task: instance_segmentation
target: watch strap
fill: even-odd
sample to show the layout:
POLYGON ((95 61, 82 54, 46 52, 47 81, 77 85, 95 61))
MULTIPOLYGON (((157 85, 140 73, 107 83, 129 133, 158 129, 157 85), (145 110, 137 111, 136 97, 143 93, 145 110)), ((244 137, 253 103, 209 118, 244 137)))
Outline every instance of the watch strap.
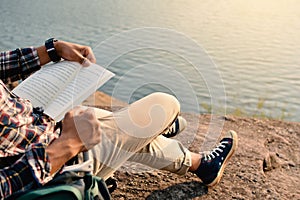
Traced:
POLYGON ((47 40, 46 39, 45 44, 46 50, 51 60, 51 61, 56 62, 60 61, 61 59, 60 55, 59 57, 54 46, 54 42, 58 41, 58 40, 54 38, 51 38, 47 40))

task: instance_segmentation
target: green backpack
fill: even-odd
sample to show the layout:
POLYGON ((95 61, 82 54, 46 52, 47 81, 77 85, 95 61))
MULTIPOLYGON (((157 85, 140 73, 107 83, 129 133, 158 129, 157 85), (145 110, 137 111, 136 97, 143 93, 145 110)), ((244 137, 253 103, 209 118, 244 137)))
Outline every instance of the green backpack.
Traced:
MULTIPOLYGON (((62 173, 57 174, 51 181, 44 186, 40 188, 31 190, 24 193, 20 195, 20 194, 9 199, 24 200, 60 200, 58 199, 67 200, 104 200, 110 200, 111 198, 110 193, 114 191, 117 187, 117 183, 115 179, 110 178, 105 181, 101 178, 96 176, 92 176, 91 171, 82 172, 83 175, 79 175, 78 173, 71 171, 67 171, 62 173)), ((84 152, 83 155, 84 161, 88 161, 89 156, 89 152, 84 152)))
POLYGON ((54 179, 44 186, 40 188, 28 191, 20 196, 13 198, 19 200, 57 200, 61 199, 66 200, 110 200, 111 196, 108 188, 106 184, 102 178, 88 174, 80 176, 74 172, 65 172, 62 174, 57 175, 54 179))

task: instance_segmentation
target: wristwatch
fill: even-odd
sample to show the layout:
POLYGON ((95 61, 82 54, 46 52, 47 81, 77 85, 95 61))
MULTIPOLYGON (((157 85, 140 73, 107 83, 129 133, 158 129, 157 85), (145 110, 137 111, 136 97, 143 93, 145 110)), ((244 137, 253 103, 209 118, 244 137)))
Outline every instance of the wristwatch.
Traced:
POLYGON ((59 57, 54 46, 54 42, 57 42, 58 40, 54 38, 51 38, 47 40, 46 39, 45 44, 46 50, 51 60, 51 61, 55 62, 59 62, 61 59, 60 55, 59 57))

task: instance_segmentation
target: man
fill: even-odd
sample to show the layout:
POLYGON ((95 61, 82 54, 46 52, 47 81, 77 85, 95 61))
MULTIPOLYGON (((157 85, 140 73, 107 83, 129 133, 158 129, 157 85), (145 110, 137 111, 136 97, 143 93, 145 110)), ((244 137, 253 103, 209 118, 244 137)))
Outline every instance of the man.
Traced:
MULTIPOLYGON (((195 173, 207 186, 213 186, 219 182, 228 159, 231 157, 237 146, 237 134, 231 130, 226 137, 222 139, 219 145, 208 154, 200 154, 191 152, 178 141, 170 138, 176 135, 186 127, 186 121, 179 116, 180 108, 179 102, 173 96, 162 93, 154 93, 135 102, 126 108, 113 113, 105 110, 82 107, 76 107, 67 113, 62 122, 62 128, 55 121, 32 106, 29 101, 15 96, 5 87, 4 83, 0 82, 0 131, 0 157, 1 161, 0 176, 0 197, 4 198, 16 193, 39 187, 49 182, 56 173, 72 158, 77 163, 83 163, 81 152, 91 150, 90 158, 93 162, 93 173, 106 179, 110 176, 127 160, 144 164, 157 169, 166 170, 181 175, 189 171, 195 173)), ((1 64, 0 75, 2 80, 6 83, 25 78, 45 64, 51 61, 57 62, 62 59, 79 62, 84 66, 88 66, 90 62, 96 62, 93 52, 89 47, 58 40, 51 38, 43 46, 19 49, 13 51, 1 52, 1 64)))
MULTIPOLYGON (((96 118, 94 112, 90 109, 75 108, 65 115, 64 122, 64 126, 60 135, 59 130, 55 130, 55 122, 47 116, 37 115, 29 102, 13 96, 0 80, 1 100, 1 115, 0 126, 1 130, 0 139, 0 157, 2 167, 0 173, 1 186, 0 195, 3 199, 13 193, 35 187, 35 184, 43 184, 50 180, 52 175, 57 171, 71 158, 81 152, 89 149, 100 141, 100 123, 96 118), (78 136, 84 131, 86 138, 78 136), (4 168, 4 162, 9 164, 4 168), (77 123, 78 129, 74 124, 77 123), (63 146, 64 150, 60 151, 63 146)), ((7 83, 13 81, 24 78, 40 68, 41 66, 51 61, 45 46, 41 46, 36 48, 17 49, 13 51, 1 53, 1 79, 7 83)), ((92 51, 89 47, 60 41, 54 44, 58 54, 65 59, 81 62, 83 64, 96 61, 92 51)))

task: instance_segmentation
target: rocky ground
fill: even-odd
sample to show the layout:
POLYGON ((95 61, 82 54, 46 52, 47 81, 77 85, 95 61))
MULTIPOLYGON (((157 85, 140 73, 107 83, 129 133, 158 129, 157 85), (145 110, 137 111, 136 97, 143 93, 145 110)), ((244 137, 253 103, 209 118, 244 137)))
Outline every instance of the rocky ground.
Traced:
MULTIPOLYGON (((234 130, 238 133, 239 139, 239 143, 237 151, 231 159, 226 168, 222 179, 218 185, 212 188, 208 188, 202 184, 196 176, 190 173, 184 176, 180 176, 163 171, 155 170, 146 168, 142 170, 138 170, 141 166, 128 163, 115 173, 115 177, 118 181, 118 189, 112 193, 113 199, 222 199, 290 199, 288 200, 300 199, 300 123, 296 123, 273 120, 248 118, 229 116, 223 116, 218 118, 220 122, 225 121, 222 130, 223 134, 229 130, 234 130)), ((188 120, 188 128, 176 138, 186 145, 192 151, 199 152, 203 146, 203 142, 207 136, 208 128, 211 123, 211 115, 207 115, 181 114, 188 120)))

